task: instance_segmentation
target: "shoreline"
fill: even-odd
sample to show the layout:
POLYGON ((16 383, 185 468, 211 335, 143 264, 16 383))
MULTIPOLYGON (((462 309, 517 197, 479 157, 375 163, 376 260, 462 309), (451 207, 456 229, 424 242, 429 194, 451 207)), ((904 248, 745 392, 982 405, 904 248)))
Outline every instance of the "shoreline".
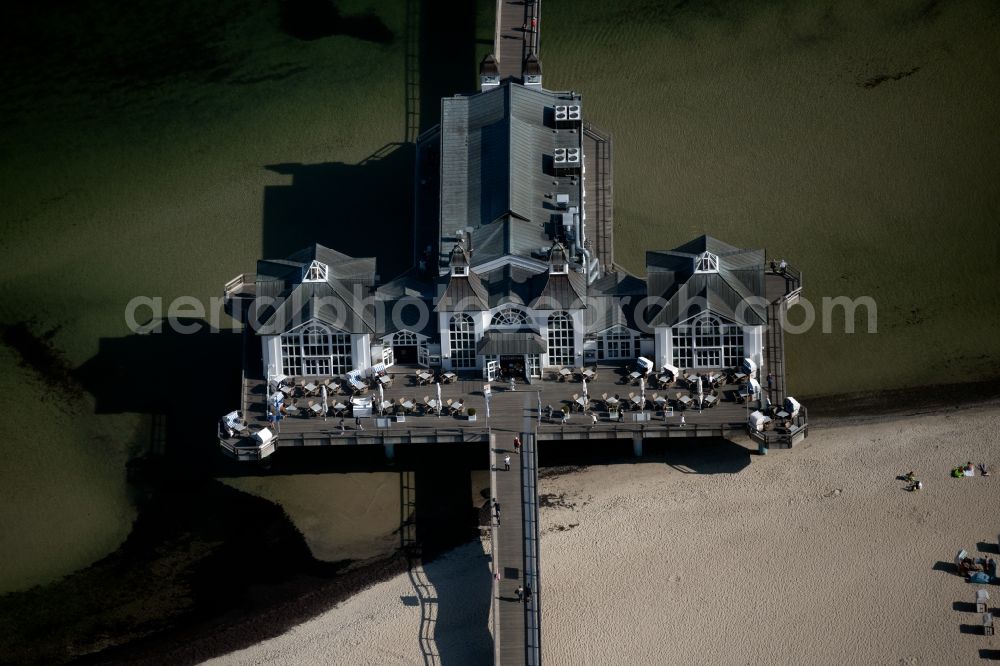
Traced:
MULTIPOLYGON (((407 562, 399 550, 391 555, 351 564, 348 570, 331 578, 300 572, 284 582, 249 584, 244 594, 250 601, 249 607, 224 611, 214 616, 210 608, 194 608, 186 620, 173 624, 165 617, 166 626, 155 633, 90 654, 67 656, 67 661, 74 663, 118 663, 154 657, 163 664, 194 664, 204 659, 237 650, 282 633, 347 601, 371 587, 407 571, 407 562)), ((855 426, 882 424, 917 417, 944 415, 981 408, 988 409, 1000 406, 997 395, 1000 385, 993 381, 980 383, 984 397, 976 402, 931 408, 932 402, 924 397, 925 389, 906 389, 889 392, 893 400, 887 401, 885 393, 868 392, 827 398, 818 418, 813 420, 818 432, 855 426), (833 412, 845 405, 853 405, 853 415, 838 419, 833 412)), ((584 472, 591 467, 624 462, 610 459, 606 462, 555 466, 540 469, 541 478, 549 480, 584 472)), ((934 395, 956 395, 959 387, 938 387, 934 395)), ((427 559, 425 565, 434 562, 453 550, 449 549, 427 559)), ((124 627, 118 635, 126 635, 137 627, 124 627)), ((968 385, 960 387, 963 393, 968 392, 968 385)))

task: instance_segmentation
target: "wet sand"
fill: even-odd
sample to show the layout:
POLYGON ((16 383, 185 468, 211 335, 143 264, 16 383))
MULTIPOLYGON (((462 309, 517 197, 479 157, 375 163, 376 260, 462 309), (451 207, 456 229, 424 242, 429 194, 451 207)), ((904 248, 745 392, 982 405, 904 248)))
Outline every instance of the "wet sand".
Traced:
MULTIPOLYGON (((850 425, 820 424, 802 447, 758 457, 740 445, 677 445, 663 459, 596 467, 543 479, 543 635, 544 660, 552 664, 627 663, 686 664, 735 663, 926 663, 979 664, 981 650, 998 650, 1000 639, 968 633, 976 616, 966 610, 976 590, 952 571, 951 562, 959 548, 986 553, 996 548, 1000 475, 953 480, 949 469, 968 460, 1000 464, 1000 407, 995 405, 939 414, 889 417, 850 425), (913 468, 924 482, 924 490, 912 494, 897 477, 913 468)), ((299 663, 424 663, 427 626, 423 613, 403 600, 416 589, 405 575, 372 587, 280 637, 216 659, 214 664, 299 663)), ((464 619, 431 627, 432 645, 462 663, 480 662, 489 648, 482 635, 485 604, 449 597, 449 604, 459 604, 464 619)), ((456 550, 435 564, 443 589, 481 590, 490 583, 482 549, 476 543, 456 550)))

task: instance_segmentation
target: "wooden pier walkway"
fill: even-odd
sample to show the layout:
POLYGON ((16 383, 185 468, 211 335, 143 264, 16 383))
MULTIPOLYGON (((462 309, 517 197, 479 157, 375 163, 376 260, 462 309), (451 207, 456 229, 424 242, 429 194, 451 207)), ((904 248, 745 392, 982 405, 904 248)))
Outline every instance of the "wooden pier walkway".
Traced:
POLYGON ((520 394, 500 394, 491 400, 493 413, 520 414, 523 426, 521 433, 497 432, 491 440, 490 454, 492 459, 491 484, 493 501, 500 506, 499 520, 494 513, 493 547, 494 569, 500 576, 494 580, 493 597, 495 663, 505 665, 523 664, 532 666, 540 664, 540 601, 537 472, 537 452, 535 444, 532 395, 527 392, 520 394), (514 453, 513 438, 517 434, 522 441, 521 453, 514 453), (506 470, 505 459, 509 455, 511 459, 510 469, 506 470), (519 599, 516 590, 523 587, 523 600, 519 599))
POLYGON ((500 79, 521 79, 524 60, 532 53, 537 55, 539 38, 539 23, 540 0, 497 0, 494 53, 498 61, 500 79))

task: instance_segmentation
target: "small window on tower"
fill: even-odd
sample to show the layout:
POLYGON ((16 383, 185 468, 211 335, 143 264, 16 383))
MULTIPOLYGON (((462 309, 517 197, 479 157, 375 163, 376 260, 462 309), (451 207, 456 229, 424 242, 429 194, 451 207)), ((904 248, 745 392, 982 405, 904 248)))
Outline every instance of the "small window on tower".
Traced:
POLYGON ((711 253, 705 252, 696 259, 695 266, 695 272, 703 273, 712 272, 718 272, 719 268, 718 257, 711 253))
POLYGON ((320 281, 326 281, 328 277, 328 266, 320 261, 313 260, 309 266, 303 281, 313 282, 320 281))

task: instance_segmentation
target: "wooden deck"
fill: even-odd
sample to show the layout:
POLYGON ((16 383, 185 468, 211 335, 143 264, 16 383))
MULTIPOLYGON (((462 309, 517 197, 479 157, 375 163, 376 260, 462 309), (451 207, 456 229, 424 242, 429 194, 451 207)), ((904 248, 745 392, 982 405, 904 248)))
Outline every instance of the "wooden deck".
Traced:
POLYGON ((538 22, 540 5, 540 0, 497 0, 494 53, 497 59, 500 79, 521 79, 524 61, 528 54, 538 52, 539 30, 538 22), (532 18, 534 18, 534 29, 532 25, 532 18))
POLYGON ((501 508, 499 522, 494 517, 493 543, 494 571, 500 575, 494 584, 494 634, 495 664, 540 664, 540 602, 538 528, 537 463, 530 395, 507 394, 494 398, 495 409, 506 413, 522 415, 523 430, 520 434, 523 444, 521 454, 513 453, 513 434, 508 433, 495 437, 490 448, 492 496, 501 508), (531 590, 530 601, 519 601, 516 592, 517 587, 531 590), (511 469, 505 470, 504 457, 510 455, 511 469))
MULTIPOLYGON (((388 417, 381 428, 376 418, 362 418, 361 428, 356 428, 354 416, 288 416, 280 422, 275 443, 277 448, 310 446, 381 445, 387 447, 387 455, 392 455, 392 446, 399 444, 489 442, 489 434, 522 432, 525 409, 533 421, 539 441, 578 441, 584 439, 630 439, 637 442, 651 438, 674 437, 716 437, 746 431, 747 413, 756 407, 733 401, 737 385, 719 386, 720 401, 715 407, 681 409, 676 400, 677 394, 686 395, 689 390, 680 384, 657 390, 646 388, 646 399, 652 401, 654 393, 667 397, 671 408, 666 411, 648 406, 645 412, 623 411, 621 420, 611 420, 601 394, 628 399, 629 393, 640 395, 640 387, 633 383, 621 384, 624 367, 617 366, 598 366, 598 378, 587 384, 592 410, 585 413, 573 411, 565 424, 557 413, 551 419, 546 416, 549 404, 556 411, 573 402, 573 394, 582 395, 582 384, 578 381, 535 380, 531 385, 520 381, 512 392, 507 383, 494 382, 491 415, 486 416, 483 379, 466 378, 442 386, 442 398, 463 399, 465 406, 477 408, 474 422, 463 416, 416 412, 403 416, 388 417), (497 409, 498 401, 507 397, 520 399, 518 410, 497 409), (597 415, 596 425, 590 413, 597 415), (528 407, 522 404, 526 396, 528 407)), ((418 402, 436 396, 435 386, 414 386, 416 369, 395 367, 392 372, 393 382, 384 392, 386 400, 408 399, 418 402)), ((244 383, 244 415, 252 431, 266 427, 265 387, 262 379, 246 379, 244 383)), ((329 403, 348 401, 347 396, 329 396, 329 403)), ((223 447, 238 446, 241 440, 222 440, 223 447)))
POLYGON ((584 179, 585 197, 586 225, 585 229, 587 247, 605 271, 612 270, 614 262, 613 229, 613 157, 611 136, 588 123, 584 123, 582 136, 586 174, 584 179))

